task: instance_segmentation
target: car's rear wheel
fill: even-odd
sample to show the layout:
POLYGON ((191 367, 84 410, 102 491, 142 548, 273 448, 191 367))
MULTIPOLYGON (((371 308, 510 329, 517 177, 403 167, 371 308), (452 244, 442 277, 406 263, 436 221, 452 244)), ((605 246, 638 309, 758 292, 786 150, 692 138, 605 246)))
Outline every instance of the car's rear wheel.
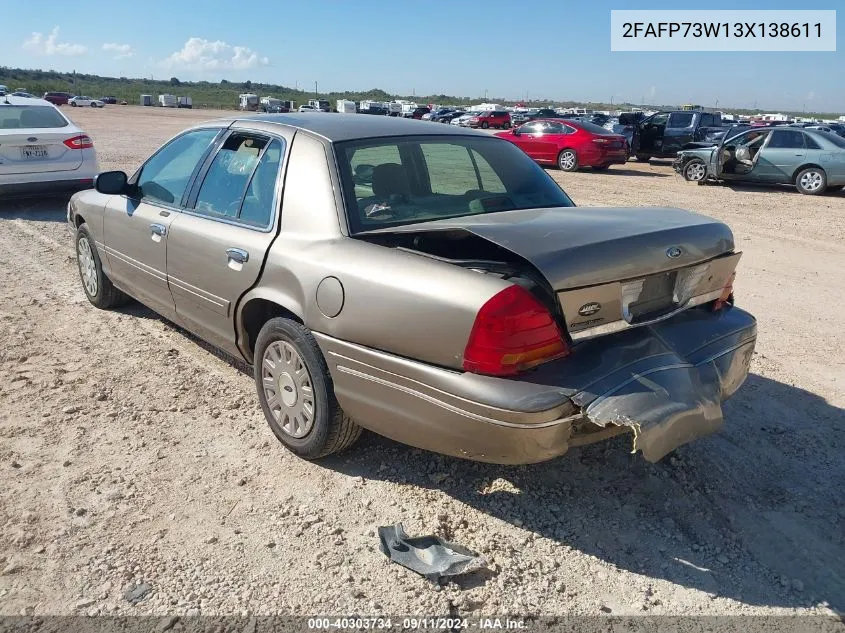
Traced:
POLYGON ((254 377, 262 409, 273 433, 287 448, 297 455, 306 459, 316 459, 341 451, 355 442, 361 434, 361 428, 345 415, 337 402, 327 365, 316 341, 306 327, 290 319, 274 318, 265 323, 257 338, 254 357, 254 377))
POLYGON ((796 175, 795 184, 799 192, 808 195, 817 195, 823 193, 827 187, 827 181, 825 171, 819 167, 814 166, 802 170, 796 175))
POLYGON ((707 172, 706 164, 701 159, 690 159, 683 168, 683 175, 686 181, 700 183, 706 178, 707 172))
POLYGON ((649 162, 651 158, 651 156, 647 154, 641 153, 637 153, 636 156, 637 160, 641 162, 649 162))
POLYGON ((559 168, 564 171, 571 172, 578 170, 578 162, 577 155, 573 149, 565 149, 559 153, 557 163, 559 168))
POLYGON ((102 309, 110 309, 128 301, 128 296, 115 287, 102 269, 101 261, 93 239, 90 234, 87 226, 84 222, 78 228, 76 234, 76 249, 79 272, 85 294, 89 301, 95 306, 102 309))
POLYGON ((511 123, 505 123, 503 126, 504 129, 510 129, 511 127, 511 123))

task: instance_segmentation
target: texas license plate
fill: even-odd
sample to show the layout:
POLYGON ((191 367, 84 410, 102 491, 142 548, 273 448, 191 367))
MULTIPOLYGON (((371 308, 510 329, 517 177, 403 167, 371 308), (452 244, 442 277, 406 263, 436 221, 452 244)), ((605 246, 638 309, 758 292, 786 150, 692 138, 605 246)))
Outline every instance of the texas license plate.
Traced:
POLYGON ((48 156, 48 151, 47 146, 41 145, 28 145, 20 148, 21 154, 21 158, 25 160, 47 158, 48 156))

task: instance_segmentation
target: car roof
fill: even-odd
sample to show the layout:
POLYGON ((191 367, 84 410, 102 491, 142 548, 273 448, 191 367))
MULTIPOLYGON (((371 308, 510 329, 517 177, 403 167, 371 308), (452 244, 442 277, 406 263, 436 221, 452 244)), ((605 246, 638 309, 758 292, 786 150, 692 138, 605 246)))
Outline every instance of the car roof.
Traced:
POLYGON ((285 113, 283 114, 264 114, 226 119, 229 123, 254 121, 288 126, 307 131, 322 137, 331 142, 336 142, 377 137, 435 135, 489 136, 483 133, 465 129, 446 128, 446 126, 436 126, 429 123, 406 118, 369 116, 357 114, 327 113, 285 113))
POLYGON ((20 97, 11 95, 7 95, 6 97, 0 97, 0 109, 5 105, 16 105, 41 106, 55 108, 55 106, 46 100, 39 98, 20 97))

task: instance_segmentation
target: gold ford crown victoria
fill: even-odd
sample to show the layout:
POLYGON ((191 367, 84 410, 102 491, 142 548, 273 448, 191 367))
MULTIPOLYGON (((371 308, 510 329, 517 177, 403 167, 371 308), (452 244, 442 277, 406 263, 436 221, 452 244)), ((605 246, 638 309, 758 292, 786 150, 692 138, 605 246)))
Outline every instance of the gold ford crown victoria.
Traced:
POLYGON ((83 287, 92 304, 108 309, 132 297, 219 348, 252 364, 259 401, 274 435, 298 456, 315 459, 350 446, 364 427, 407 444, 460 457, 498 463, 532 463, 556 457, 572 447, 630 431, 646 460, 657 460, 681 444, 717 430, 723 422, 721 404, 746 378, 756 336, 755 318, 733 305, 732 283, 738 259, 732 233, 723 223, 682 210, 659 208, 578 208, 545 172, 511 143, 478 132, 395 118, 336 114, 270 114, 206 122, 171 139, 130 177, 121 172, 101 173, 93 190, 75 194, 68 207, 83 287))

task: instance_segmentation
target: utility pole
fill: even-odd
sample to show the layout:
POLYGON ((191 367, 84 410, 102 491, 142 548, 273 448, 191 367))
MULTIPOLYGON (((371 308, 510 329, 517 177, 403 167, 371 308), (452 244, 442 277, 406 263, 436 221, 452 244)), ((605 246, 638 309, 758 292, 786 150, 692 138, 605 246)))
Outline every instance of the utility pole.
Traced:
POLYGON ((318 98, 318 84, 316 80, 315 81, 315 100, 319 99, 318 98))
POLYGON ((488 98, 488 91, 489 90, 485 89, 485 102, 488 98))

